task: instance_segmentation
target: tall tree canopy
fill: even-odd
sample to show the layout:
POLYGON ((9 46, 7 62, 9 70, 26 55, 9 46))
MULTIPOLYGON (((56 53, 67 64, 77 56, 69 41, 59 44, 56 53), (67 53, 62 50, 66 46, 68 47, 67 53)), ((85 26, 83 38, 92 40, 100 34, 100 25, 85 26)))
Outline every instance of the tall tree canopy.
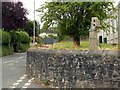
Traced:
POLYGON ((78 46, 80 46, 80 36, 84 36, 88 35, 89 30, 90 28, 91 18, 94 17, 98 17, 101 23, 101 27, 98 28, 105 28, 109 27, 108 24, 107 24, 104 22, 103 21, 108 18, 113 18, 113 16, 109 15, 108 16, 109 11, 114 10, 116 10, 115 9, 112 2, 80 2, 47 2, 49 3, 45 3, 42 7, 38 9, 38 12, 41 12, 43 14, 41 19, 44 24, 43 25, 43 29, 47 29, 52 25, 56 24, 58 29, 58 32, 64 35, 67 35, 73 38, 73 42, 78 46))
POLYGON ((2 2, 2 28, 3 28, 8 31, 13 30, 15 30, 19 28, 23 28, 24 27, 26 23, 27 17, 26 18, 27 11, 23 6, 22 2, 2 2))
MULTIPOLYGON (((28 36, 33 36, 33 29, 34 23, 33 25, 34 21, 28 20, 26 22, 26 27, 25 25, 24 30, 30 35, 28 36)), ((39 22, 35 21, 35 36, 38 36, 40 32, 40 26, 39 22)))

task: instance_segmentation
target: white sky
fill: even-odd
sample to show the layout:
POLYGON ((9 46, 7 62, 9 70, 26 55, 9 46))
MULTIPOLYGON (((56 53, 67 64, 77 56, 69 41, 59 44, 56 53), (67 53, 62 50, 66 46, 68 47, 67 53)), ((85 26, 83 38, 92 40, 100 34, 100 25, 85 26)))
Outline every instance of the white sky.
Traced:
MULTIPOLYGON (((24 5, 24 6, 28 11, 29 15, 27 17, 32 20, 34 20, 34 0, 15 0, 18 1, 22 1, 24 5)), ((47 1, 51 1, 49 0, 35 0, 35 9, 38 9, 40 6, 41 5, 45 2, 47 1)), ((40 22, 40 15, 39 17, 37 12, 36 11, 35 19, 40 22)), ((114 5, 117 5, 120 0, 113 0, 117 3, 114 5)))
MULTIPOLYGON (((18 1, 22 1, 24 5, 24 6, 28 11, 29 15, 27 17, 32 20, 34 20, 34 0, 20 0, 18 1)), ((40 6, 41 5, 45 2, 49 0, 35 0, 35 9, 38 9, 40 6)), ((37 12, 35 12, 36 16, 35 14, 35 18, 38 22, 40 19, 40 17, 39 17, 37 12)), ((17 1, 19 0, 15 0, 17 1)))

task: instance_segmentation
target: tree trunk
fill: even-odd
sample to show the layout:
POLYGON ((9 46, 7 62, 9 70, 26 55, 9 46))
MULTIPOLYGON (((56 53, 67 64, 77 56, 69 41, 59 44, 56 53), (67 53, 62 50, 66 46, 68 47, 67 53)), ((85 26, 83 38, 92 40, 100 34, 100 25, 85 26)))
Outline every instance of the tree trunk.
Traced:
POLYGON ((74 37, 73 38, 73 42, 75 46, 79 47, 80 45, 80 37, 76 37, 78 36, 74 37))
POLYGON ((18 43, 16 42, 13 44, 14 52, 18 52, 19 48, 18 50, 18 43))

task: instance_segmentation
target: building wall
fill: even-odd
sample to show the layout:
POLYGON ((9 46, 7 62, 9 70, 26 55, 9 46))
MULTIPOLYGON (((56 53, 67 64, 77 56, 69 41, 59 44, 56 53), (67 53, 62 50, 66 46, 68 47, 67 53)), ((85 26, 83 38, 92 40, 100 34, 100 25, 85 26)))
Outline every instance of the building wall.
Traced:
MULTIPOLYGON (((112 27, 109 28, 109 32, 106 33, 104 30, 100 30, 97 37, 98 37, 99 40, 99 36, 103 36, 102 37, 102 41, 105 41, 103 39, 106 38, 107 38, 107 43, 110 44, 117 44, 118 42, 118 33, 117 28, 118 22, 118 18, 114 19, 108 19, 104 22, 106 22, 112 26, 112 27), (113 26, 114 28, 115 29, 112 28, 113 26)), ((113 13, 111 14, 117 15, 117 13, 113 13)))

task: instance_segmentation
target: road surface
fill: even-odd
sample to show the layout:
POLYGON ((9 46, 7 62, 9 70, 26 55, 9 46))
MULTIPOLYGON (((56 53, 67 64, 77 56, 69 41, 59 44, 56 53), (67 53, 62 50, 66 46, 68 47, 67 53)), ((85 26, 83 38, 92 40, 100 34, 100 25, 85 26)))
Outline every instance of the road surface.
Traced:
MULTIPOLYGON (((33 82, 33 79, 35 78, 28 78, 26 74, 25 66, 26 60, 26 53, 16 53, 16 54, 8 56, 2 57, 0 60, 0 66, 2 62, 2 67, 0 67, 0 72, 2 72, 2 77, 1 79, 0 77, 0 81, 2 81, 2 88, 43 88, 43 87, 33 82)), ((1 73, 0 76, 1 77, 1 73)))

